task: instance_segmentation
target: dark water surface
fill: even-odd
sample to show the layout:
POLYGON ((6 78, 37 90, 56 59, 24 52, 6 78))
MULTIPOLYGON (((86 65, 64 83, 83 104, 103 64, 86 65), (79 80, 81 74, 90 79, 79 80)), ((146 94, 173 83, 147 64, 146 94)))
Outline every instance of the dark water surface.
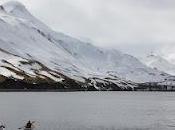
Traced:
POLYGON ((39 122, 37 128, 39 130, 175 130, 175 92, 28 92, 30 93, 24 92, 9 92, 11 93, 4 92, 0 92, 0 120, 6 123, 7 127, 7 130, 16 130, 20 127, 24 125, 27 120, 31 119, 39 122))

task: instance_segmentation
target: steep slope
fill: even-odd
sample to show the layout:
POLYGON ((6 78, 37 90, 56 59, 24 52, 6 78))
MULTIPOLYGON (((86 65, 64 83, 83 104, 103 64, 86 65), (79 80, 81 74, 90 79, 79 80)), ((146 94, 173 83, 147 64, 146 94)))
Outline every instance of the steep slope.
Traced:
POLYGON ((155 69, 165 72, 172 75, 175 75, 175 65, 171 63, 164 58, 160 56, 155 54, 150 54, 152 55, 149 55, 144 58, 142 58, 142 62, 146 64, 148 66, 155 69))
POLYGON ((9 2, 0 6, 0 69, 0 73, 2 81, 9 78, 26 82, 29 81, 33 84, 36 84, 36 78, 39 83, 47 81, 47 83, 59 83, 63 85, 68 84, 67 86, 71 87, 80 86, 87 89, 89 87, 93 89, 104 90, 111 90, 129 89, 134 87, 138 87, 136 83, 151 82, 156 82, 163 81, 169 77, 170 75, 167 74, 154 69, 149 68, 140 62, 139 60, 132 56, 123 53, 116 50, 109 50, 100 48, 71 37, 64 34, 55 32, 31 15, 27 10, 24 5, 18 2, 9 2))

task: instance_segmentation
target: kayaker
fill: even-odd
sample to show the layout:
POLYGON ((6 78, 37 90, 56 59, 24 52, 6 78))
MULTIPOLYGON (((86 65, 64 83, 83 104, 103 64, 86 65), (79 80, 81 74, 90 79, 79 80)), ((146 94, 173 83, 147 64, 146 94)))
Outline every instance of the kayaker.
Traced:
POLYGON ((32 129, 32 124, 30 120, 29 120, 25 126, 25 129, 29 129, 28 130, 32 129))
POLYGON ((32 121, 31 123, 30 119, 23 127, 18 128, 18 129, 29 130, 34 130, 32 129, 36 128, 36 123, 35 125, 36 121, 32 121))
POLYGON ((5 128, 5 126, 4 125, 0 125, 0 130, 4 130, 5 128))

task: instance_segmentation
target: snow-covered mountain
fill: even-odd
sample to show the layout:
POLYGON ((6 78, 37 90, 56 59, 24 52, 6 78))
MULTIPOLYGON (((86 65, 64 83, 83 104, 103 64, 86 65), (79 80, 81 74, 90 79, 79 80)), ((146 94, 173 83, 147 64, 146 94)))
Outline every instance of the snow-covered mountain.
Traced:
POLYGON ((73 87, 77 86, 86 88, 91 87, 95 89, 110 89, 114 90, 137 87, 137 83, 150 82, 156 82, 163 81, 169 77, 170 75, 148 67, 140 62, 138 59, 130 55, 121 52, 116 50, 110 50, 97 47, 89 43, 87 43, 71 37, 62 33, 56 32, 51 29, 33 16, 29 13, 25 6, 18 2, 13 1, 4 4, 0 6, 0 79, 1 83, 7 81, 7 79, 12 79, 16 81, 21 81, 27 83, 34 84, 49 83, 53 83, 60 84, 57 86, 68 87, 73 87))
POLYGON ((140 60, 148 66, 154 69, 156 69, 167 73, 173 75, 175 75, 175 64, 174 64, 170 62, 164 58, 156 54, 152 54, 148 55, 140 60))

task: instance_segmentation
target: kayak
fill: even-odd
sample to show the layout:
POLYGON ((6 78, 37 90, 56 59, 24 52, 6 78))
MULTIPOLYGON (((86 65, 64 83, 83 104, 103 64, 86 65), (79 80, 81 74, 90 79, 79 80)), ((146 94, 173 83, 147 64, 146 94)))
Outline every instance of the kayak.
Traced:
POLYGON ((34 128, 25 128, 22 130, 34 130, 34 128))
POLYGON ((17 128, 20 130, 34 130, 34 128, 17 128))

